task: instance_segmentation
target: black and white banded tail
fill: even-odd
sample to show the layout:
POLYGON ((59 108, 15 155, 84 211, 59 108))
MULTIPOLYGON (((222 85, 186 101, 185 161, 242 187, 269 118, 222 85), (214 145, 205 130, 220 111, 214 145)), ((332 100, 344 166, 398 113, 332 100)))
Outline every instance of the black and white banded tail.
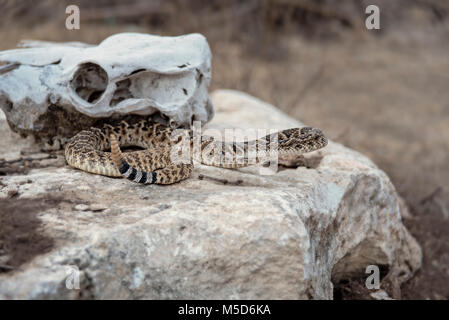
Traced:
POLYGON ((123 156, 116 138, 114 134, 110 135, 111 144, 111 148, 112 158, 116 167, 119 171, 121 175, 129 180, 133 181, 137 183, 148 184, 152 184, 156 183, 157 179, 157 174, 155 171, 149 172, 145 172, 137 169, 132 166, 127 162, 123 156))

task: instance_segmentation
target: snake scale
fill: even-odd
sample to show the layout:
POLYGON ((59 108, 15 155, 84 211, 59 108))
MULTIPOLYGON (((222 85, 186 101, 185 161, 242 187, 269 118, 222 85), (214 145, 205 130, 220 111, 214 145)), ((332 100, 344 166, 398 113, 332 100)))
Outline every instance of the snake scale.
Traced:
POLYGON ((101 128, 92 128, 88 130, 83 130, 69 140, 65 148, 65 157, 68 164, 73 167, 91 173, 114 177, 122 176, 137 183, 150 184, 172 184, 188 178, 193 170, 193 159, 207 165, 225 168, 238 168, 266 161, 274 151, 280 156, 297 155, 317 150, 327 145, 327 140, 320 129, 306 127, 283 130, 255 140, 240 142, 225 142, 219 141, 209 136, 200 136, 197 155, 193 152, 189 152, 188 161, 172 161, 173 148, 179 148, 181 142, 186 141, 191 150, 195 150, 194 134, 192 130, 184 130, 184 136, 179 135, 173 138, 174 128, 144 120, 133 124, 122 121, 117 127, 106 124, 101 128), (120 147, 134 146, 144 148, 141 150, 122 153, 120 147), (258 151, 254 155, 250 156, 254 150, 258 151))

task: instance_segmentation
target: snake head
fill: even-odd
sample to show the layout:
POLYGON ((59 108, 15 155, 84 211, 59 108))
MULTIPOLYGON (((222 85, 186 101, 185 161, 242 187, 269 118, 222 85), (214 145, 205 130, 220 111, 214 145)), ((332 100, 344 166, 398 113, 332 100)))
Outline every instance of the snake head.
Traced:
POLYGON ((280 131, 278 134, 278 149, 279 153, 284 154, 301 154, 317 150, 326 146, 328 141, 321 130, 317 128, 307 127, 301 128, 294 128, 280 131))

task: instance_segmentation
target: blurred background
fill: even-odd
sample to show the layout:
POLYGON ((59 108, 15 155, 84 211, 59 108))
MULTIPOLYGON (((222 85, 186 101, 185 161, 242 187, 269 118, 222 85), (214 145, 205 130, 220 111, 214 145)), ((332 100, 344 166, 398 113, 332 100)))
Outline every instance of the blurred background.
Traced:
MULTIPOLYGON (((228 88, 244 91, 276 106, 291 116, 309 125, 321 128, 329 138, 367 155, 390 176, 400 195, 405 199, 412 216, 404 220, 406 225, 422 246, 424 253, 423 267, 414 278, 402 286, 402 299, 449 299, 449 0, 227 0, 176 0, 172 1, 152 0, 91 0, 73 1, 45 0, 37 1, 15 0, 0 0, 0 50, 13 49, 22 38, 55 41, 79 41, 95 44, 112 34, 120 32, 141 32, 164 35, 177 35, 198 32, 206 36, 213 52, 213 72, 211 89, 228 88), (65 7, 74 3, 80 7, 81 26, 79 30, 66 30, 65 25, 65 7), (365 8, 372 3, 380 8, 380 30, 366 30, 365 25, 365 8)), ((341 299, 367 297, 363 283, 355 279, 336 284, 335 297, 341 299)))

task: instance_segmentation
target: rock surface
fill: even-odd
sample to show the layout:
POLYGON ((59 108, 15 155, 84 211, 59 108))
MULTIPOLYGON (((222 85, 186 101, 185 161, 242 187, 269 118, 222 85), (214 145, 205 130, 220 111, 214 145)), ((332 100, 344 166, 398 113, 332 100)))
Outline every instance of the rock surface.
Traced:
MULTIPOLYGON (((399 284, 411 277, 421 264, 421 249, 402 224, 401 216, 407 213, 388 177, 367 158, 336 143, 330 142, 326 148, 307 155, 303 161, 306 166, 282 168, 275 175, 260 175, 258 167, 230 170, 198 165, 190 179, 170 186, 142 186, 125 180, 92 175, 65 166, 60 154, 34 170, 32 165, 27 175, 17 172, 0 178, 0 231, 0 298, 43 298, 66 299, 84 298, 159 299, 333 299, 333 283, 356 276, 366 278, 365 270, 368 265, 377 265, 399 284), (79 269, 80 289, 66 289, 72 285, 69 266, 79 269)), ((240 92, 221 90, 211 94, 217 113, 209 128, 288 128, 302 125, 271 106, 240 92)), ((5 138, 0 144, 7 160, 17 158, 24 142, 8 131, 5 121, 0 119, 0 132, 5 138)))

